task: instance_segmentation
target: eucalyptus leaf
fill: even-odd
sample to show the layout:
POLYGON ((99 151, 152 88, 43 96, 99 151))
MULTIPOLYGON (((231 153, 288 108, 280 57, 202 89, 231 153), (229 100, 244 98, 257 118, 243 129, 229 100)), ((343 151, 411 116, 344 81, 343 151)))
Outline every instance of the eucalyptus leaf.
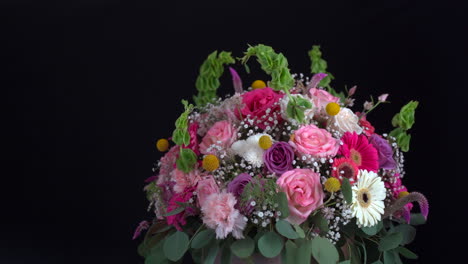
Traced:
POLYGON ((367 227, 362 227, 361 230, 368 235, 371 236, 375 235, 382 229, 383 225, 382 221, 379 221, 378 223, 373 226, 367 227))
POLYGON ((287 238, 291 239, 295 239, 299 238, 299 236, 295 230, 293 228, 290 223, 284 220, 279 220, 276 224, 275 226, 278 233, 287 238))
POLYGON ((279 235, 274 232, 269 232, 265 234, 258 240, 258 248, 261 254, 267 258, 271 258, 275 257, 280 254, 284 244, 283 240, 279 235))
POLYGON ((221 264, 231 264, 232 260, 232 254, 231 250, 230 245, 229 243, 224 243, 223 248, 222 246, 221 257, 221 264))
POLYGON ((240 258, 245 258, 250 257, 253 253, 255 249, 255 242, 252 238, 248 237, 243 238, 245 239, 237 240, 232 243, 230 247, 233 254, 240 258))
POLYGON ((311 217, 311 220, 314 225, 314 226, 319 228, 321 232, 321 234, 323 234, 329 231, 329 228, 327 219, 325 219, 321 213, 317 213, 311 217))
POLYGON ((421 213, 412 213, 410 216, 410 224, 414 226, 416 226, 421 225, 426 223, 426 219, 424 217, 421 213))
POLYGON ((168 237, 164 242, 163 248, 165 256, 170 260, 173 261, 177 261, 182 258, 186 251, 187 251, 189 244, 189 240, 188 235, 183 232, 179 231, 177 231, 168 237))
POLYGON ((297 234, 298 234, 299 238, 305 238, 305 233, 303 229, 298 225, 293 225, 297 234))
POLYGON ((286 253, 285 259, 285 263, 303 263, 301 262, 297 262, 296 259, 297 252, 298 248, 291 240, 288 240, 285 244, 285 255, 286 253))
POLYGON ((414 239, 416 235, 416 228, 413 227, 413 226, 406 224, 402 224, 397 226, 390 232, 399 232, 403 235, 403 239, 401 243, 403 245, 405 245, 411 243, 414 239))
POLYGON ((386 251, 383 253, 384 263, 387 264, 395 264, 395 257, 393 252, 391 251, 386 251))
POLYGON ((203 264, 214 264, 215 260, 219 250, 219 245, 216 243, 212 243, 210 247, 209 248, 208 253, 204 260, 203 259, 203 264))
POLYGON ((336 263, 339 259, 339 254, 336 248, 328 239, 321 237, 317 236, 319 237, 315 237, 312 241, 312 253, 313 257, 317 260, 319 264, 336 263))
POLYGON ((337 263, 339 264, 351 264, 351 261, 350 260, 346 260, 344 261, 337 263))
POLYGON ((347 204, 351 204, 352 202, 352 190, 351 185, 348 178, 344 177, 343 178, 342 183, 342 187, 341 187, 343 195, 347 204))
POLYGON ((209 244, 215 237, 215 232, 211 229, 207 229, 200 232, 192 239, 191 246, 192 248, 197 249, 203 248, 209 244))
POLYGON ((379 260, 376 261, 371 264, 383 264, 383 262, 379 260))
POLYGON ((389 233, 381 239, 380 243, 379 244, 379 250, 383 252, 386 251, 396 248, 403 240, 403 236, 402 233, 397 232, 395 233, 389 233))
POLYGON ((400 247, 396 249, 399 251, 398 252, 404 257, 408 259, 417 259, 418 257, 417 255, 408 249, 404 247, 400 247))
POLYGON ((296 251, 297 253, 296 258, 296 262, 293 263, 304 263, 308 264, 311 262, 312 256, 312 242, 311 240, 303 239, 299 239, 300 243, 298 243, 298 247, 296 251))

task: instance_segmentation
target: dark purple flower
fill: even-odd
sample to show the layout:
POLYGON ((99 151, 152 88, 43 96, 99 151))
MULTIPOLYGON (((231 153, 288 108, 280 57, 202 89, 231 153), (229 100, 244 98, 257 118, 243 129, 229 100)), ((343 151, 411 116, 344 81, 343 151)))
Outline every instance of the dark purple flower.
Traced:
POLYGON ((252 180, 252 176, 246 173, 241 173, 243 174, 240 174, 229 183, 227 187, 228 192, 231 192, 237 198, 239 198, 243 192, 244 189, 247 184, 252 180))
POLYGON ((370 143, 374 146, 378 153, 379 159, 379 167, 385 169, 389 170, 391 169, 395 169, 397 165, 396 164, 395 160, 393 158, 393 150, 387 140, 376 134, 372 134, 369 138, 369 143, 370 143))
POLYGON ((264 156, 264 160, 266 168, 271 172, 280 175, 285 172, 293 169, 292 163, 294 159, 294 151, 292 147, 288 143, 284 142, 278 142, 273 144, 270 148, 265 151, 264 156))

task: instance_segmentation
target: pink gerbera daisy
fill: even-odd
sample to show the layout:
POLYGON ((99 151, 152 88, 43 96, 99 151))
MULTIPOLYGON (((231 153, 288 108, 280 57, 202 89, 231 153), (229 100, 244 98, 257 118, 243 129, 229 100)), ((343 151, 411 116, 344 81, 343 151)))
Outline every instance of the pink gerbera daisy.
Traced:
POLYGON ((374 146, 368 142, 367 138, 364 134, 359 135, 356 133, 345 132, 341 139, 343 144, 340 146, 339 153, 344 156, 353 160, 360 170, 365 170, 370 171, 377 172, 379 167, 378 158, 378 153, 374 146))
POLYGON ((357 177, 359 170, 358 166, 356 164, 352 159, 344 157, 340 158, 335 158, 333 162, 333 165, 332 176, 338 179, 342 182, 343 177, 348 178, 348 181, 349 179, 351 185, 355 183, 357 181, 357 177))

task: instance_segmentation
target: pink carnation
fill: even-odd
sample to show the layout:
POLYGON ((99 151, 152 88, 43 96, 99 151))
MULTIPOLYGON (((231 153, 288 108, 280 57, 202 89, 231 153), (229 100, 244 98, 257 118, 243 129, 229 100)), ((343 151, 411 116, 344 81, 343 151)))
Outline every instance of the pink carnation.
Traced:
POLYGON ((201 180, 198 183, 196 191, 197 191, 198 203, 201 207, 203 205, 206 200, 206 198, 210 195, 214 193, 219 193, 219 188, 214 179, 213 176, 210 175, 205 177, 201 180))
POLYGON ((310 96, 314 104, 314 106, 319 111, 325 108, 328 103, 332 102, 339 103, 340 99, 339 98, 332 95, 326 91, 322 89, 314 88, 309 89, 310 96))
MULTIPOLYGON (((242 108, 241 112, 244 118, 248 115, 250 115, 250 118, 255 118, 260 122, 256 124, 260 129, 265 129, 267 126, 265 122, 269 123, 269 117, 273 117, 273 115, 280 111, 280 106, 278 102, 284 95, 282 95, 274 91, 271 88, 267 87, 262 89, 257 89, 247 92, 242 95, 243 102, 245 106, 242 108), (271 110, 267 113, 268 108, 271 110)), ((281 115, 279 113, 276 119, 280 119, 281 115)))
POLYGON ((203 215, 203 222, 210 228, 216 230, 216 239, 225 239, 230 232, 236 239, 240 239, 244 238, 243 231, 246 225, 246 221, 243 215, 240 214, 238 210, 234 208, 237 201, 233 194, 225 191, 221 193, 214 193, 207 197, 201 208, 203 215))
POLYGON ((289 142, 290 145, 294 147, 296 151, 302 154, 308 155, 309 154, 316 157, 321 157, 334 156, 337 152, 339 147, 339 143, 337 139, 333 138, 331 134, 327 130, 319 128, 311 123, 310 125, 303 126, 294 132, 293 136, 289 142))
POLYGON ((221 148, 225 149, 231 146, 234 141, 235 141, 237 136, 235 127, 228 121, 224 120, 225 121, 220 121, 215 123, 207 132, 200 144, 200 152, 204 154, 208 154, 212 153, 216 150, 211 148, 211 146, 214 145, 220 146, 221 148))
POLYGON ((281 190, 285 192, 288 200, 290 214, 287 220, 293 224, 302 224, 312 212, 323 204, 324 195, 320 181, 320 175, 309 169, 293 169, 282 174, 280 178, 278 178, 277 183, 281 190))
POLYGON ((199 170, 195 169, 189 172, 190 173, 185 173, 176 168, 172 172, 171 177, 172 175, 172 181, 176 182, 175 183, 174 188, 173 188, 176 193, 180 193, 184 191, 186 188, 196 186, 196 185, 201 178, 201 173, 199 170))
MULTIPOLYGON (((176 194, 170 199, 167 209, 167 213, 168 213, 181 206, 176 202, 184 203, 188 202, 190 198, 192 198, 195 187, 190 187, 185 189, 182 193, 176 194)), ((182 226, 186 224, 185 217, 195 214, 195 210, 191 207, 187 207, 185 210, 175 215, 167 216, 167 223, 174 226, 177 230, 182 231, 182 226)))

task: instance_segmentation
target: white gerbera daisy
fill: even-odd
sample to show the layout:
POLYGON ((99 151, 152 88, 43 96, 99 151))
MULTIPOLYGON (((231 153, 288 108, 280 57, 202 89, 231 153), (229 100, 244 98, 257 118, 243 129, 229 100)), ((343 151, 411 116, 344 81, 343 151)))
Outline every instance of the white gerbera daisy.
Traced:
POLYGON ((231 147, 235 154, 239 155, 243 158, 250 164, 255 167, 261 167, 263 164, 263 155, 265 150, 260 147, 259 143, 259 139, 263 136, 268 136, 271 140, 271 135, 260 133, 249 137, 245 140, 239 140, 233 143, 231 147))
POLYGON ((352 188, 352 205, 351 203, 352 216, 357 218, 357 224, 366 227, 375 225, 381 220, 381 216, 384 212, 385 205, 384 204, 384 200, 386 197, 386 190, 383 182, 379 176, 375 172, 364 170, 359 170, 358 179, 357 183, 352 188))

